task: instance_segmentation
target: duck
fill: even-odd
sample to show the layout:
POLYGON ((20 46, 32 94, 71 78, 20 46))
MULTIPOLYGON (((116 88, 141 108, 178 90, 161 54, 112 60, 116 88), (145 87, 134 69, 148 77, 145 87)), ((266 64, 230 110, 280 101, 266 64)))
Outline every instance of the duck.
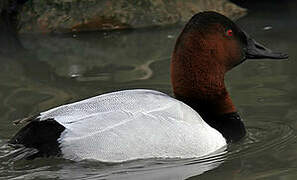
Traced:
POLYGON ((42 157, 58 156, 69 160, 78 161, 91 159, 103 162, 124 162, 139 159, 162 158, 189 158, 204 157, 227 147, 229 143, 240 141, 246 134, 246 128, 226 88, 224 81, 225 74, 230 70, 248 59, 284 59, 289 58, 287 54, 273 51, 253 39, 230 19, 223 15, 212 11, 206 11, 195 14, 186 24, 177 39, 172 55, 170 68, 173 97, 159 91, 146 89, 135 89, 125 90, 103 94, 80 101, 60 106, 23 119, 27 124, 22 128, 7 142, 16 148, 35 149, 26 158, 31 159, 42 157))

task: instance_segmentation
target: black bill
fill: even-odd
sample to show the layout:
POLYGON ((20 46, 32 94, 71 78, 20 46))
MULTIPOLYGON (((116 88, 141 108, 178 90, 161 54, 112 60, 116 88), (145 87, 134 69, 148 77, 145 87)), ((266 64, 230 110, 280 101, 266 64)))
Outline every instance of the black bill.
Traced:
POLYGON ((248 34, 244 32, 244 33, 246 37, 247 43, 247 47, 246 45, 245 50, 246 58, 249 59, 261 59, 265 58, 276 59, 286 59, 288 58, 288 54, 276 52, 274 52, 263 45, 257 42, 253 39, 247 35, 248 34))

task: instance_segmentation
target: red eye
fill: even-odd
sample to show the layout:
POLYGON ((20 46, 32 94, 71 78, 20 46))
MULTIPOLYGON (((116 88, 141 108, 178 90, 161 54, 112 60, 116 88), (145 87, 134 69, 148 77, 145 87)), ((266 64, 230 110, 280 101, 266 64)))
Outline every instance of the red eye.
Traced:
POLYGON ((226 35, 230 37, 233 36, 233 31, 230 29, 229 28, 226 32, 226 35))

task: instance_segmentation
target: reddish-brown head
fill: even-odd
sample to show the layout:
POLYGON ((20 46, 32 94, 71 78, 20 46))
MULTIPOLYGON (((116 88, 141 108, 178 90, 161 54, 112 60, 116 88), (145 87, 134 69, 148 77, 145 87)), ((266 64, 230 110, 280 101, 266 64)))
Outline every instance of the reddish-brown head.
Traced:
POLYGON ((204 12, 195 15, 187 24, 177 40, 173 54, 171 64, 171 79, 175 96, 182 101, 194 101, 201 104, 201 106, 212 108, 213 112, 220 114, 236 111, 227 92, 224 83, 224 76, 227 71, 245 59, 245 55, 239 39, 238 37, 241 32, 233 22, 224 16, 214 12, 204 12))
POLYGON ((176 98, 185 102, 203 113, 210 113, 219 115, 229 113, 236 111, 234 106, 224 84, 224 77, 225 73, 248 58, 253 59, 265 58, 282 59, 289 57, 286 54, 276 53, 260 44, 251 38, 234 23, 226 17, 215 12, 202 12, 193 16, 187 24, 178 38, 175 47, 172 57, 171 66, 171 79, 174 93, 176 98))

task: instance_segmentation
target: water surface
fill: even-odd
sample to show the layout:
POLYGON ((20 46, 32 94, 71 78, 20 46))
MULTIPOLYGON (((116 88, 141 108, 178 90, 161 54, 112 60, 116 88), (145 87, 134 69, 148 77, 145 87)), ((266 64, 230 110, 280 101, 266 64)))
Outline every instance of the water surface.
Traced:
POLYGON ((227 74, 226 83, 233 99, 247 127, 248 135, 240 142, 230 146, 227 153, 223 153, 203 158, 182 160, 178 159, 168 160, 160 159, 140 160, 119 164, 106 164, 98 162, 86 161, 78 163, 57 158, 43 158, 30 161, 12 159, 7 155, 14 151, 4 144, 20 127, 11 125, 13 120, 43 111, 59 105, 76 101, 107 92, 124 89, 141 88, 155 89, 172 95, 169 76, 170 55, 181 27, 175 27, 163 29, 158 28, 109 32, 100 32, 64 35, 22 35, 21 40, 28 51, 0 58, 0 123, 0 179, 157 179, 227 179, 270 179, 293 180, 297 178, 297 127, 296 117, 297 113, 297 64, 296 60, 297 54, 296 15, 289 5, 282 8, 281 12, 275 13, 269 10, 253 11, 247 16, 237 22, 253 37, 273 49, 288 52, 291 57, 286 61, 256 60, 246 62, 227 74))

